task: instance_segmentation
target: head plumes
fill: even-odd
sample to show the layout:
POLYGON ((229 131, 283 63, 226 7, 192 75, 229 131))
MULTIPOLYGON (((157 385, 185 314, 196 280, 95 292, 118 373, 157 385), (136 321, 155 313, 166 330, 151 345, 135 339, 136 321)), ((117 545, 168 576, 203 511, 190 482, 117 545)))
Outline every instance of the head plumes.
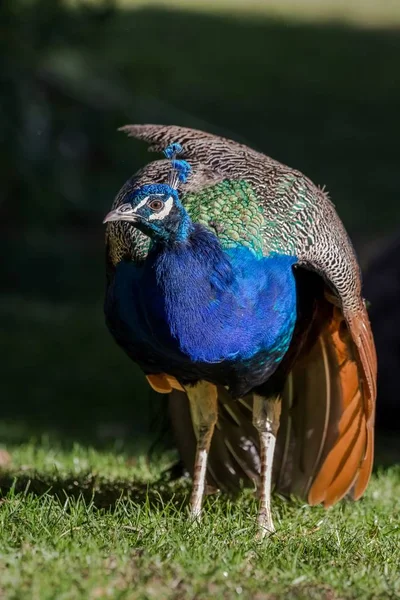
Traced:
POLYGON ((175 241, 183 241, 187 236, 191 228, 191 221, 180 201, 177 189, 179 184, 186 182, 191 170, 190 164, 183 160, 176 159, 177 154, 183 150, 179 143, 172 143, 164 151, 164 155, 171 160, 171 169, 168 179, 168 183, 153 183, 140 186, 125 196, 125 202, 109 213, 103 222, 124 221, 129 223, 156 241, 170 242, 175 241))
POLYGON ((171 159, 171 168, 169 180, 169 184, 172 188, 176 189, 180 182, 185 183, 186 182, 191 170, 191 168, 188 162, 184 160, 180 159, 176 159, 176 156, 182 152, 182 146, 178 143, 172 143, 163 150, 164 154, 166 158, 171 159))

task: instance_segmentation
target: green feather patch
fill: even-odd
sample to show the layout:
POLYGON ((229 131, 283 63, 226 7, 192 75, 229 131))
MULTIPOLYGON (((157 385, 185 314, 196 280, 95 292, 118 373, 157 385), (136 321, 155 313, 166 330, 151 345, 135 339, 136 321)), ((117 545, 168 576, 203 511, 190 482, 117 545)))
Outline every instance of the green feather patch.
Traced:
POLYGON ((224 248, 229 248, 240 244, 246 246, 259 256, 263 255, 263 246, 262 231, 265 225, 263 213, 258 199, 252 187, 248 182, 241 180, 226 180, 195 193, 187 193, 182 197, 182 201, 192 220, 201 224, 212 230, 216 234, 224 248))

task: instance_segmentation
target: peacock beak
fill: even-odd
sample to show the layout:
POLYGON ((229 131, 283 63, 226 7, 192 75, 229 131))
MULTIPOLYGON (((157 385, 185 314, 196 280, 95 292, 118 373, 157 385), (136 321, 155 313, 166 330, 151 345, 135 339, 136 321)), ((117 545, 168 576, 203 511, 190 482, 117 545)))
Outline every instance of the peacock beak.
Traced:
POLYGON ((103 224, 108 222, 124 220, 125 221, 129 221, 133 222, 138 220, 138 216, 135 212, 131 204, 129 203, 125 203, 120 206, 116 209, 109 212, 103 220, 103 224))

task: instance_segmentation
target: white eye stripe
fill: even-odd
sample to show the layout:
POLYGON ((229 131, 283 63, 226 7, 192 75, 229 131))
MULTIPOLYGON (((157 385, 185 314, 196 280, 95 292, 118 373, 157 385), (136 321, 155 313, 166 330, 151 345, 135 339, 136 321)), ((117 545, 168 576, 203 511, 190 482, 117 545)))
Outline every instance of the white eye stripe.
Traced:
MULTIPOLYGON (((136 212, 147 203, 150 197, 150 196, 147 196, 141 201, 139 203, 133 210, 134 214, 136 212)), ((159 193, 157 194, 152 194, 151 196, 157 196, 161 197, 165 194, 159 193)))
POLYGON ((135 213, 143 206, 147 203, 149 196, 147 196, 141 201, 139 203, 133 210, 134 214, 135 213))
POLYGON ((152 214, 148 217, 148 220, 160 220, 165 218, 170 212, 173 206, 173 199, 171 195, 166 201, 163 208, 159 212, 152 214))

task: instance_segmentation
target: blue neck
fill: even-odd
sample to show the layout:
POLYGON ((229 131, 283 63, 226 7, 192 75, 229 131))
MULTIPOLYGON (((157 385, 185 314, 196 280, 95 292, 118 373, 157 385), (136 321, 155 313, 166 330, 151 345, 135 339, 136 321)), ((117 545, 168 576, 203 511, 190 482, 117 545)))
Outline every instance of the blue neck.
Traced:
POLYGON ((168 242, 174 244, 181 242, 185 242, 193 231, 193 224, 190 217, 184 208, 182 206, 178 224, 176 230, 173 234, 171 232, 168 242))
POLYGON ((296 261, 295 257, 279 256, 257 259, 248 248, 238 247, 225 252, 215 235, 196 223, 189 235, 171 245, 155 244, 146 261, 141 285, 142 303, 149 323, 162 322, 166 325, 158 332, 164 343, 173 345, 195 362, 218 362, 226 360, 247 360, 259 352, 271 353, 271 360, 279 360, 288 349, 296 318, 296 292, 292 266, 296 261))
POLYGON ((149 255, 147 264, 150 269, 155 269, 157 281, 167 297, 172 293, 178 292, 181 300, 185 297, 188 301, 189 307, 197 310, 197 305, 193 305, 192 291, 203 289, 203 294, 209 295, 210 291, 214 287, 221 291, 233 283, 234 277, 232 265, 227 254, 223 251, 219 241, 214 234, 200 225, 194 225, 188 216, 190 228, 186 224, 182 237, 167 248, 157 243, 149 255))

